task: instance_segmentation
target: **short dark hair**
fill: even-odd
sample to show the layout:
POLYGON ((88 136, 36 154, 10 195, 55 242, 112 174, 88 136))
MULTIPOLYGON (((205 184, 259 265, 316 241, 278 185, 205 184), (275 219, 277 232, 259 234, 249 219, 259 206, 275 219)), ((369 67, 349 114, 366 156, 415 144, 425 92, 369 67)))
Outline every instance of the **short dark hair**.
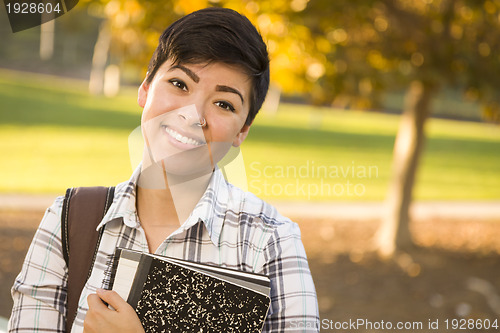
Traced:
POLYGON ((167 60, 171 60, 175 64, 189 63, 193 64, 217 62, 240 66, 252 80, 252 86, 249 113, 245 124, 250 125, 264 102, 269 86, 269 59, 266 45, 258 31, 246 17, 235 11, 227 8, 210 7, 196 11, 181 18, 170 25, 159 38, 159 43, 152 57, 148 67, 148 75, 145 82, 150 83, 161 65, 167 60))

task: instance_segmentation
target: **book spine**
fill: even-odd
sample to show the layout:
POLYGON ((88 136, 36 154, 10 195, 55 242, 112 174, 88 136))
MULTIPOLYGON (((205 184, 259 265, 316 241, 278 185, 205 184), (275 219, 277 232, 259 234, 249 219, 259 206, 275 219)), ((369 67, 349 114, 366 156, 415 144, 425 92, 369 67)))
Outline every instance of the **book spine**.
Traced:
POLYGON ((150 270, 151 265, 153 261, 152 257, 146 254, 142 254, 139 263, 129 295, 127 302, 135 309, 141 297, 141 294, 146 280, 150 270))

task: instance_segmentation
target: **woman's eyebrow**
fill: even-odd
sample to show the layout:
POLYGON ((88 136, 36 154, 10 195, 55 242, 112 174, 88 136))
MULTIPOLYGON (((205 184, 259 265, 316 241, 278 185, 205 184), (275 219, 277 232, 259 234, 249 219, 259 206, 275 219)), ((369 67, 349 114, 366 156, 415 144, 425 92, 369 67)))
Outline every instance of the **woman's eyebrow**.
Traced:
POLYGON ((228 86, 222 85, 217 85, 216 87, 216 91, 227 92, 233 93, 237 94, 240 98, 242 102, 242 104, 244 104, 244 100, 242 95, 238 90, 228 86))
POLYGON ((182 65, 178 64, 177 65, 173 65, 168 71, 172 71, 175 69, 179 69, 183 71, 196 83, 198 83, 200 79, 199 76, 192 71, 188 68, 182 65))
MULTIPOLYGON (((175 69, 179 69, 186 73, 195 83, 199 83, 200 79, 199 76, 192 71, 188 68, 182 65, 178 64, 177 65, 173 65, 168 71, 172 71, 175 69)), ((216 91, 235 93, 239 96, 242 102, 243 105, 244 103, 244 99, 242 94, 236 89, 228 86, 222 85, 217 85, 216 87, 216 91)))

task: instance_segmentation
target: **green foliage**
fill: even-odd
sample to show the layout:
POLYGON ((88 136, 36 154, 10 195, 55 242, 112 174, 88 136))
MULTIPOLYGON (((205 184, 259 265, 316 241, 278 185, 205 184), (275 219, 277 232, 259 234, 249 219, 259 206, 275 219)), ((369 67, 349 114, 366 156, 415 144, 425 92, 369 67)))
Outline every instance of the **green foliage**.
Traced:
POLYGON ((449 86, 463 91, 464 99, 484 103, 484 113, 487 119, 498 119, 500 112, 500 97, 496 92, 500 79, 496 73, 500 72, 500 21, 498 17, 500 2, 496 0, 435 0, 363 0, 311 0, 277 1, 259 0, 248 1, 226 0, 210 1, 206 0, 172 1, 102 0, 98 2, 84 1, 90 14, 107 19, 113 33, 112 51, 114 58, 139 67, 143 73, 160 34, 166 26, 181 16, 207 6, 222 6, 235 9, 248 16, 260 30, 268 44, 272 62, 272 78, 285 93, 302 93, 318 104, 331 103, 336 106, 355 108, 380 108, 383 103, 383 94, 406 87, 414 79, 439 87, 449 86))
POLYGON ((317 89, 322 90, 322 102, 364 107, 379 102, 381 93, 406 86, 414 79, 439 87, 450 86, 463 90, 466 100, 477 100, 486 105, 489 113, 498 113, 500 96, 496 93, 500 80, 497 74, 500 70, 500 21, 498 17, 500 2, 487 0, 479 1, 459 0, 416 1, 403 0, 339 1, 315 0, 310 2, 305 10, 293 18, 293 22, 307 26, 317 46, 309 52, 325 66, 324 75, 317 80, 317 89), (323 47, 325 38, 332 46, 329 51, 323 47))
POLYGON ((297 1, 291 2, 287 0, 259 1, 223 0, 218 1, 194 0, 153 1, 149 0, 142 1, 134 0, 102 0, 98 2, 88 0, 80 2, 80 6, 85 6, 90 14, 105 19, 110 28, 113 36, 111 47, 111 54, 115 62, 141 69, 139 80, 146 72, 146 68, 153 52, 157 45, 159 36, 168 25, 182 16, 208 6, 221 6, 234 9, 246 15, 260 30, 269 47, 271 62, 272 79, 286 92, 307 92, 311 86, 309 81, 304 80, 308 66, 316 61, 307 54, 306 49, 310 48, 307 42, 310 35, 309 31, 306 27, 288 22, 290 15, 296 11, 304 9, 307 1, 297 1))

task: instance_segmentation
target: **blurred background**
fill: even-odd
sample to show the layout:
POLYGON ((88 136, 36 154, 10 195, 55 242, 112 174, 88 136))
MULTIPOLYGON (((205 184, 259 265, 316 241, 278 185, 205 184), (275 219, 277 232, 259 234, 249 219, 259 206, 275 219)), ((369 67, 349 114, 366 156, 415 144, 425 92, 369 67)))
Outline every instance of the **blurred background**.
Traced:
POLYGON ((442 329, 446 319, 494 320, 500 316, 500 289, 498 257, 500 250, 500 74, 500 1, 444 0, 317 0, 231 1, 173 0, 167 1, 105 0, 80 2, 72 11, 39 27, 12 33, 5 8, 0 9, 0 223, 0 316, 9 317, 11 304, 9 292, 33 235, 46 207, 69 186, 114 185, 130 178, 129 134, 139 125, 141 112, 135 97, 161 32, 174 20, 197 9, 212 6, 230 7, 246 15, 259 29, 267 43, 271 59, 271 90, 241 150, 246 176, 243 187, 276 205, 281 212, 299 223, 318 293, 323 330, 333 329, 331 322, 354 320, 421 322, 426 329, 429 321, 439 320, 442 329))

